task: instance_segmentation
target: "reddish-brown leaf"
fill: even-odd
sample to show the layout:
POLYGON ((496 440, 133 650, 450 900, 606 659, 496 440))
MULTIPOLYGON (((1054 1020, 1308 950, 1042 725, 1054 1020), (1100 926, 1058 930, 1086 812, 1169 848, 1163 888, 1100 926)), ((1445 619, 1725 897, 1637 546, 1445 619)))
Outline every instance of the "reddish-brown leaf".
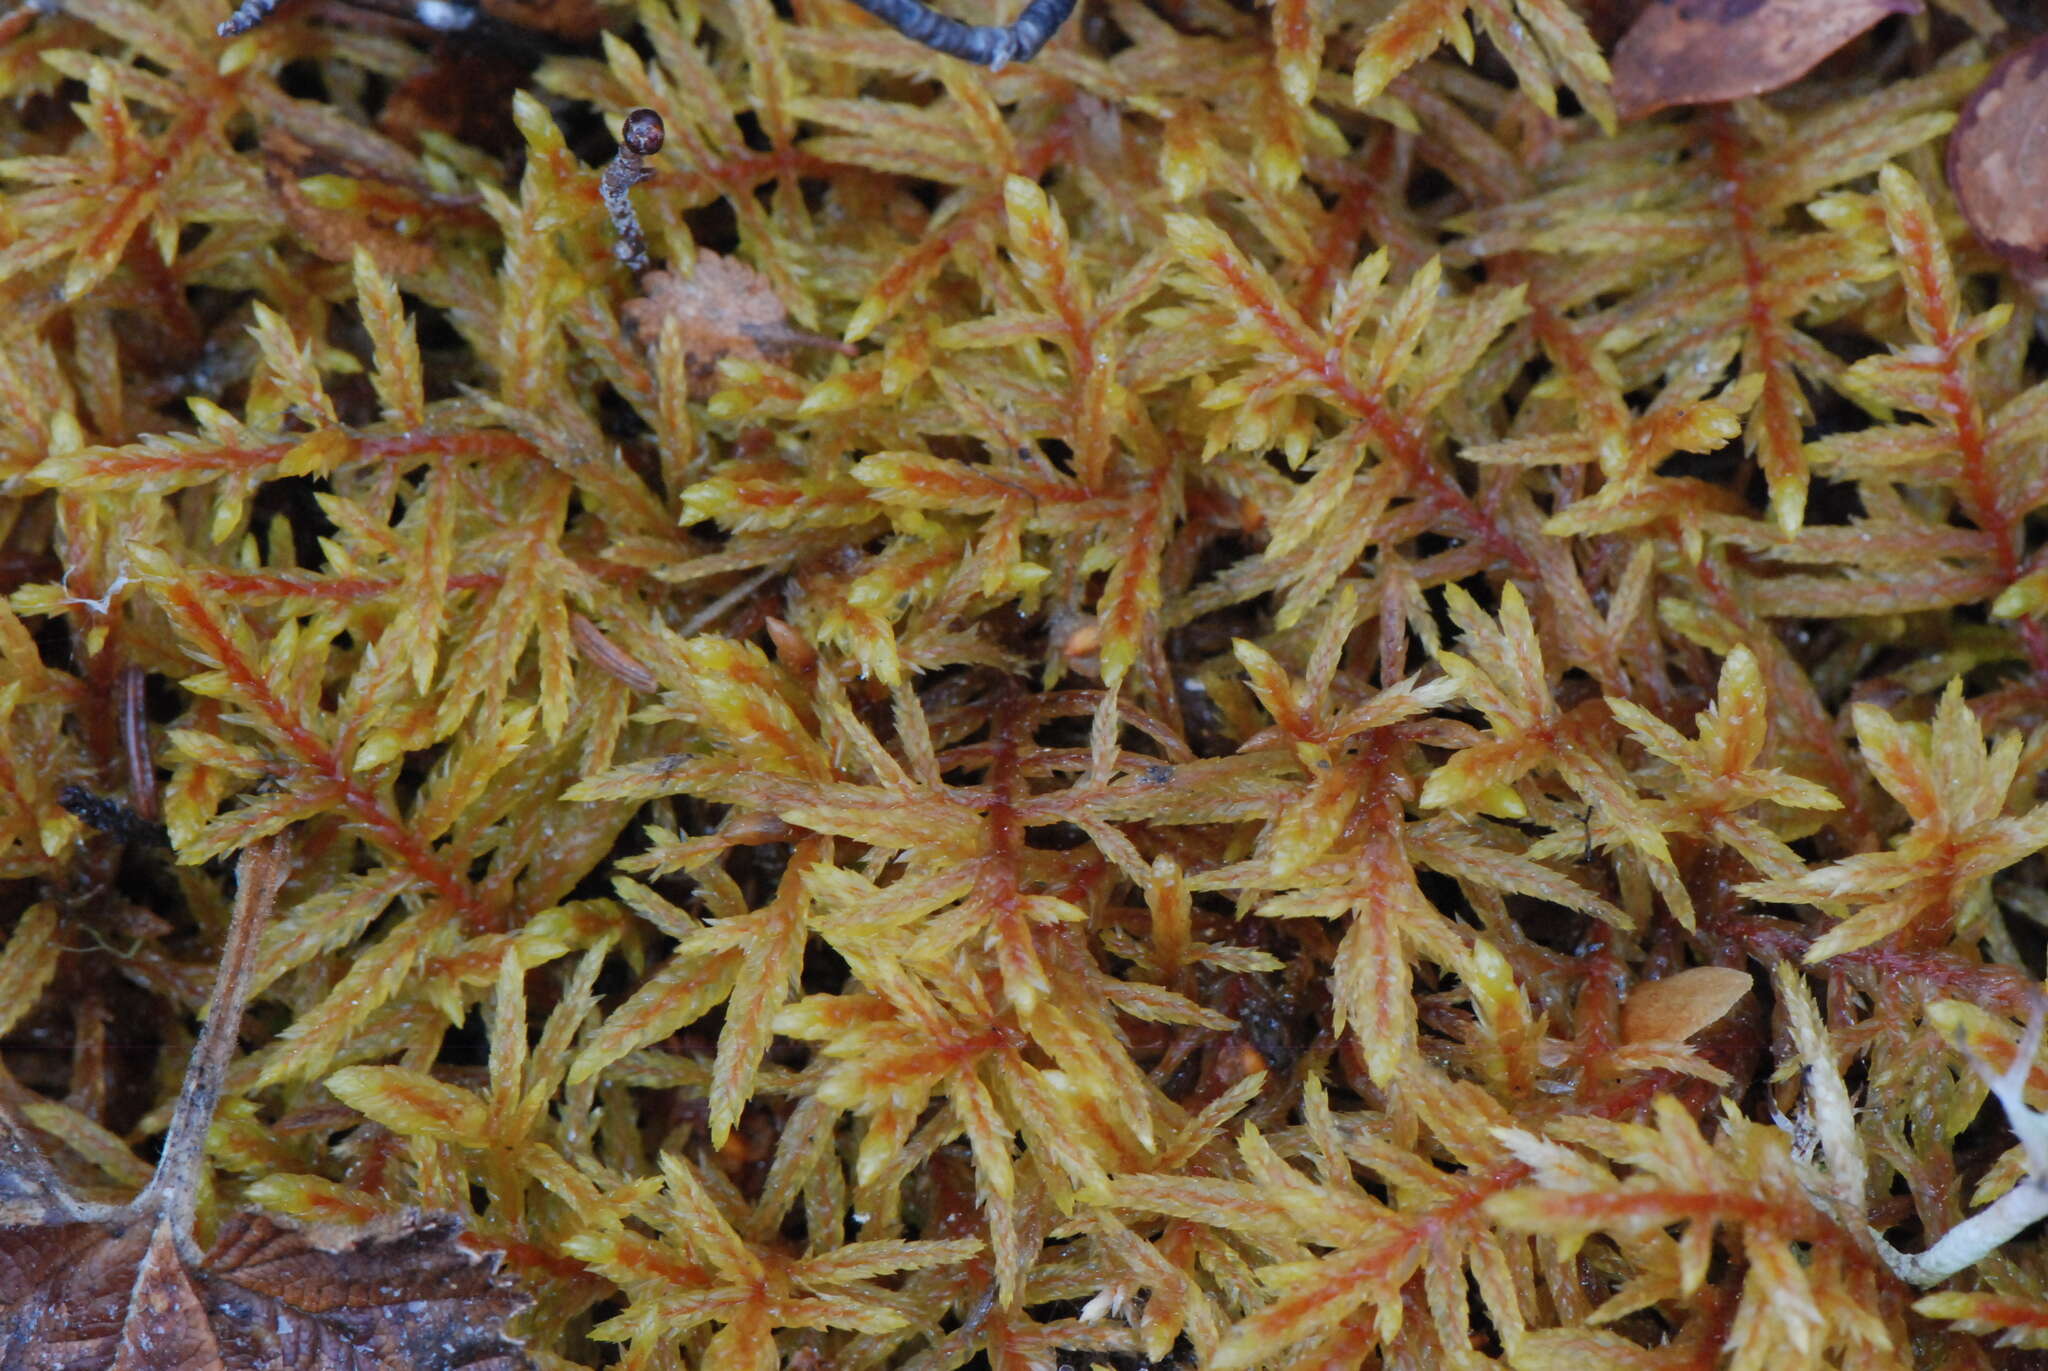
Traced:
POLYGON ((1670 106, 1731 100, 1776 90, 1792 82, 1888 15, 1921 12, 1921 0, 1662 0, 1649 6, 1615 48, 1612 65, 1613 91, 1618 111, 1625 117, 1639 117, 1670 106))
POLYGON ((2048 197, 2041 182, 2039 141, 2048 117, 2048 35, 2009 53, 1964 105, 1948 149, 1948 176, 1964 217, 1981 240, 2020 269, 2039 272, 2048 267, 2048 197))

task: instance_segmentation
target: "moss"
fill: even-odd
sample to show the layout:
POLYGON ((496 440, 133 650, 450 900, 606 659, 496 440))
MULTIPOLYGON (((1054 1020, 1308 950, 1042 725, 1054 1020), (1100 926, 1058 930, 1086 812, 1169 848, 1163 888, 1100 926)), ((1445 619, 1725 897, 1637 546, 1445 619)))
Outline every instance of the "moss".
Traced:
POLYGON ((543 1366, 1311 1366, 2014 1366, 1993 1336, 2048 1325, 2039 1241, 2019 1239, 1916 1304, 1871 1229, 1916 1252, 2029 1172, 1984 1104, 1983 1063, 2020 1127, 2040 936, 2048 661, 2036 514, 2048 503, 2035 306, 1954 212, 1940 152, 1999 35, 1981 5, 1891 23, 1771 96, 1617 121, 1589 28, 1559 0, 1458 4, 1100 5, 1037 60, 992 74, 925 53, 839 4, 499 4, 475 34, 435 37, 339 3, 298 6, 227 42, 213 0, 65 0, 0 22, 0 920, 0 1099, 85 1193, 135 1185, 174 1088, 230 903, 232 853, 288 829, 297 850, 212 1148, 218 1203, 353 1223, 414 1205, 454 1212, 537 1298, 523 1330, 543 1366), (659 272, 624 267, 599 182, 620 118, 645 106, 667 131, 630 196, 659 272))

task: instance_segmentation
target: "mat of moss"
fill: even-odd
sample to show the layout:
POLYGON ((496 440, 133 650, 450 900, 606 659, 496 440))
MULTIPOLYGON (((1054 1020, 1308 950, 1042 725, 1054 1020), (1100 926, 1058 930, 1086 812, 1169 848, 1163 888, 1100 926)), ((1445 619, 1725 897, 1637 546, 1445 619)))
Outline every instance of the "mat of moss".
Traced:
POLYGON ((230 41, 216 0, 60 0, 0 17, 0 1102, 76 1195, 118 1201, 147 1179, 228 924, 234 853, 289 832, 295 864, 261 947, 199 1213, 372 1226, 411 1208, 452 1213, 535 1301, 515 1326, 541 1368, 1762 1368, 2019 1367, 2048 1333, 2048 1255, 2032 1234, 1978 1243, 1952 1273, 1909 1263, 1982 1205, 2034 1203, 2025 1024, 2040 995, 2048 742, 2048 388, 2034 298, 1963 226, 1942 163, 1957 110, 2015 36, 1976 0, 1886 20, 1795 84, 1764 96, 1617 119, 1601 54, 1632 6, 1540 0, 1096 2, 1036 60, 991 73, 927 53, 835 0, 489 0, 470 29, 434 32, 408 4, 296 3, 230 41), (623 267, 598 182, 624 114, 657 111, 667 138, 631 195, 662 280, 623 267))

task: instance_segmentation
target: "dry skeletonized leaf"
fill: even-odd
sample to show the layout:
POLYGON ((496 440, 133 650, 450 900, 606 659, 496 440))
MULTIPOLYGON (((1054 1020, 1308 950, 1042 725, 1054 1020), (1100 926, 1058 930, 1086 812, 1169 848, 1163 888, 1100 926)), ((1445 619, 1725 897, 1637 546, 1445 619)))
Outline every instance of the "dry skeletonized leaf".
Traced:
POLYGON ((1624 117, 1638 117, 1674 105, 1732 100, 1776 90, 1798 79, 1824 59, 1889 15, 1921 12, 1921 0, 1662 0, 1649 6, 1615 48, 1612 66, 1615 105, 1624 117))
POLYGON ((381 1232, 303 1231, 247 1211, 229 1216, 210 1249, 195 1261, 181 1251, 173 1219, 125 1210, 117 1218, 40 1224, 0 1231, 0 1369, 56 1365, 79 1371, 100 1367, 160 1371, 365 1371, 374 1368, 461 1368, 465 1371, 508 1371, 527 1366, 523 1353, 501 1333, 502 1321, 525 1302, 496 1275, 494 1261, 482 1260, 458 1245, 459 1227, 449 1216, 408 1215, 381 1232), (61 1349, 60 1363, 17 1360, 14 1348, 61 1349))
POLYGON ((622 316, 647 348, 658 347, 665 322, 672 319, 678 324, 694 392, 708 392, 719 359, 730 357, 762 361, 779 359, 798 346, 821 346, 844 350, 838 341, 791 327, 785 308, 764 276, 735 258, 699 250, 693 272, 686 277, 670 271, 654 271, 641 278, 645 296, 623 305, 622 316))
POLYGON ((279 846, 267 843, 244 859, 236 908, 204 1031, 193 1055, 154 1178, 133 1200, 119 1207, 81 1202, 67 1192, 25 1133, 0 1114, 0 1371, 369 1371, 519 1371, 530 1363, 501 1325, 527 1301, 497 1273, 495 1257, 479 1257, 460 1245, 458 1223, 448 1216, 404 1215, 376 1229, 300 1230, 253 1211, 229 1214, 204 1253, 194 1237, 195 1198, 204 1162, 204 1144, 245 1004, 257 935, 286 872, 279 846))
POLYGON ((1753 987, 1750 975, 1734 968, 1706 966, 1688 969, 1671 976, 1641 984, 1629 994, 1622 1012, 1623 1039, 1627 1043, 1682 1042, 1718 1021, 1753 987))
POLYGON ((2048 37, 2042 37, 2006 56, 1965 104, 1948 148, 1948 174, 1964 217, 1980 239, 2023 271, 2038 277, 2048 265, 2048 190, 2044 190, 2040 142, 2043 128, 2048 125, 2048 37))

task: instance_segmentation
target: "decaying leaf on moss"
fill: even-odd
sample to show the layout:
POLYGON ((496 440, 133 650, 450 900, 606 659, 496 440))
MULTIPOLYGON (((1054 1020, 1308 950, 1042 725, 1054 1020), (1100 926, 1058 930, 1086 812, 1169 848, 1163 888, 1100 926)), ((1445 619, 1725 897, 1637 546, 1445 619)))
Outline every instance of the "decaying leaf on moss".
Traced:
POLYGON ((374 1229, 323 1232, 286 1225, 265 1214, 241 1210, 222 1217, 210 1242, 202 1247, 195 1231, 207 1136, 247 1001, 259 934, 289 870, 288 850, 274 840, 251 849, 240 865, 238 898, 213 995, 152 1180, 134 1199, 120 1206, 80 1202, 64 1188, 18 1124, 0 1114, 0 1339, 7 1365, 94 1368, 178 1367, 201 1371, 516 1371, 531 1364, 500 1326, 527 1301, 498 1275, 496 1258, 465 1249, 451 1216, 400 1215, 374 1229))
POLYGON ((1616 47, 1614 58, 1614 99, 1623 117, 1636 118, 1673 105, 1727 101, 1783 88, 1889 15, 1922 13, 1922 0, 1651 0, 1616 47))
POLYGON ((1959 206, 1979 240, 2006 259, 2038 289, 2048 268, 2048 197, 2044 197, 2036 167, 2038 133, 2048 112, 2048 38, 2037 38, 2005 56, 1963 106, 1947 153, 1947 172, 1959 206))
POLYGON ((675 270, 658 270, 641 277, 643 296, 625 303, 620 318, 649 351, 668 348, 680 351, 695 394, 701 399, 711 391, 719 362, 726 358, 761 361, 786 359, 799 347, 822 347, 851 353, 851 349, 833 339, 794 327, 768 280, 738 259, 700 250, 686 274, 675 270))

